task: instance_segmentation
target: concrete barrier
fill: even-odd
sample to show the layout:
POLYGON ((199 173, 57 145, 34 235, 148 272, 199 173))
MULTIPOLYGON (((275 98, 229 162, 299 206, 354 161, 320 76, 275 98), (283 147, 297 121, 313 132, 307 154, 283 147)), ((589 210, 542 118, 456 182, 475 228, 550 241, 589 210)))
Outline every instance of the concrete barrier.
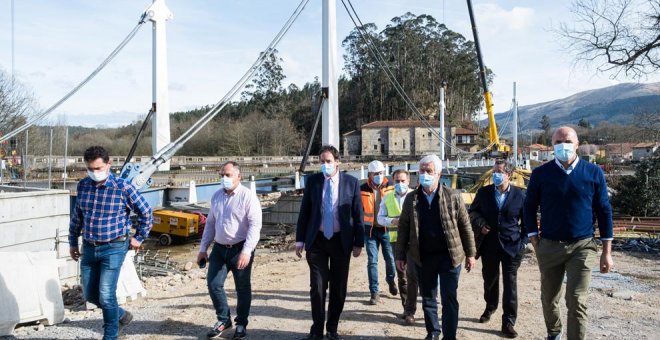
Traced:
POLYGON ((62 322, 64 317, 64 307, 61 294, 57 260, 55 251, 48 251, 44 252, 0 252, 0 300, 3 304, 0 308, 0 336, 10 335, 17 323, 40 321, 47 325, 51 325, 62 322))

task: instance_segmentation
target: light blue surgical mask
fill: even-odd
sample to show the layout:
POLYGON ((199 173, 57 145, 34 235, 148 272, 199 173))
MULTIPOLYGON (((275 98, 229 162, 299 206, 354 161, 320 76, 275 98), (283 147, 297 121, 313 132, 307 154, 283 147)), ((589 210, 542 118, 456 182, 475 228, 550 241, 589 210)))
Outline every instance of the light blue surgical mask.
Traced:
POLYGON ((95 171, 87 170, 87 174, 89 178, 93 180, 95 182, 101 182, 107 179, 109 175, 108 171, 95 171))
POLYGON ((492 174, 492 180, 495 186, 501 186, 504 181, 504 174, 495 172, 493 173, 492 174))
POLYGON ((373 177, 373 183, 378 186, 380 186, 383 182, 384 175, 377 175, 373 177))
POLYGON ((421 175, 420 175, 419 179, 420 183, 424 188, 428 189, 432 187, 436 181, 435 178, 435 176, 426 173, 421 175))
POLYGON ((554 151, 555 157, 557 157, 560 161, 567 162, 575 155, 575 149, 573 144, 571 143, 562 143, 558 144, 554 144, 554 151))
POLYGON ((406 183, 400 182, 402 183, 396 183, 394 187, 397 194, 401 195, 405 194, 408 190, 408 186, 406 183))
POLYGON ((233 186, 233 181, 231 177, 229 177, 223 176, 221 180, 222 184, 225 189, 231 189, 233 186))
POLYGON ((324 163, 322 164, 321 165, 321 171, 326 177, 330 177, 334 174, 335 170, 335 167, 333 163, 324 163))

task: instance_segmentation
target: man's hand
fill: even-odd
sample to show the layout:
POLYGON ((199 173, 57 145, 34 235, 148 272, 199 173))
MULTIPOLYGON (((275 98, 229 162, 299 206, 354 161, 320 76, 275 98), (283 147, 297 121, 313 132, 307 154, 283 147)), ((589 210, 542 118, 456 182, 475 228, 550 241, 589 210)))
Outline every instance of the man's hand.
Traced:
POLYGON ((362 248, 360 247, 353 247, 353 249, 352 253, 353 257, 357 257, 361 254, 362 248))
POLYGON ((538 235, 532 235, 534 236, 529 236, 529 240, 532 245, 535 251, 537 249, 538 243, 539 240, 538 235))
POLYGON ((603 273, 609 273, 613 266, 613 262, 612 258, 611 253, 606 253, 604 250, 600 258, 600 272, 603 273))
POLYGON ((399 222, 399 218, 393 218, 391 221, 391 225, 396 226, 398 226, 399 222))
POLYGON ((302 258, 302 254, 304 250, 304 245, 299 245, 301 246, 296 246, 295 252, 298 257, 301 258, 302 258))
POLYGON ((141 246, 141 242, 136 239, 137 238, 131 237, 129 247, 130 249, 139 250, 140 246, 141 246))
POLYGON ((70 247, 70 255, 73 260, 77 262, 80 257, 80 254, 78 246, 74 246, 76 247, 70 247))
POLYGON ((207 262, 208 262, 208 256, 206 252, 200 252, 197 257, 196 263, 199 267, 201 261, 203 260, 207 262))
POLYGON ((406 265, 407 267, 406 261, 401 260, 397 260, 395 261, 396 265, 396 268, 401 272, 406 272, 406 265))
POLYGON ((468 273, 469 272, 470 272, 474 266, 476 261, 474 257, 466 257, 465 263, 465 267, 468 273))
POLYGON ((237 269, 240 270, 245 269, 249 264, 251 258, 251 254, 240 253, 237 263, 237 269))
POLYGON ((487 225, 483 225, 485 226, 482 226, 480 231, 481 235, 485 235, 489 233, 490 231, 490 227, 487 225))

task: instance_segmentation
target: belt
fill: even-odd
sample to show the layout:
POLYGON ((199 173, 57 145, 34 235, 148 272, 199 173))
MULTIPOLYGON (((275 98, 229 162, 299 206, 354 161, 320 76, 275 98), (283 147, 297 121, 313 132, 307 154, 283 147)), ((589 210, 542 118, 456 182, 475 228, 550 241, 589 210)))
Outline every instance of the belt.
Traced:
POLYGON ((226 248, 228 248, 241 247, 245 242, 246 241, 242 241, 234 244, 224 244, 216 243, 216 245, 226 248))
POLYGON ((98 246, 107 244, 112 243, 117 243, 124 242, 127 240, 127 236, 121 236, 119 237, 109 241, 99 241, 89 240, 85 239, 84 242, 88 243, 90 245, 94 246, 98 246))
POLYGON ((545 241, 549 241, 555 243, 566 244, 570 244, 584 240, 589 239, 594 237, 591 236, 589 237, 584 238, 580 239, 566 240, 557 240, 545 238, 542 238, 541 236, 540 240, 545 241))

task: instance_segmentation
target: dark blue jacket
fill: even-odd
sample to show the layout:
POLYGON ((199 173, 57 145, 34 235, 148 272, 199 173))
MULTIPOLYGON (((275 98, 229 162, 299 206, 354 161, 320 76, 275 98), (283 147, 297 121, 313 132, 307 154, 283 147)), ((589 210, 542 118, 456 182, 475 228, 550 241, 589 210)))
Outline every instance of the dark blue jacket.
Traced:
POLYGON ((524 214, 525 223, 529 232, 538 232, 537 219, 537 210, 541 210, 540 237, 557 241, 574 241, 594 237, 594 214, 597 218, 601 239, 609 239, 613 238, 612 210, 607 193, 607 186, 603 172, 599 167, 586 161, 580 160, 573 171, 568 175, 553 161, 548 162, 534 169, 529 182, 525 201, 524 214))
MULTIPOLYGON (((360 194, 360 189, 359 182, 356 178, 345 173, 341 172, 339 175, 338 207, 339 211, 339 220, 341 231, 341 238, 344 252, 349 255, 353 247, 364 247, 364 239, 363 211, 360 194)), ((309 251, 315 240, 322 221, 323 187, 325 179, 323 173, 317 173, 306 178, 304 193, 300 209, 296 232, 296 242, 305 242, 305 251, 309 251)))
POLYGON ((495 186, 491 184, 480 188, 475 197, 470 207, 469 211, 471 222, 475 236, 477 237, 478 255, 483 251, 489 251, 482 248, 491 242, 484 240, 479 241, 479 238, 485 239, 496 238, 502 250, 514 258, 521 249, 525 247, 528 241, 527 231, 523 222, 523 204, 525 197, 524 192, 520 189, 510 185, 510 190, 501 210, 498 208, 495 196, 495 186), (485 237, 480 233, 481 227, 487 224, 491 230, 485 237))

